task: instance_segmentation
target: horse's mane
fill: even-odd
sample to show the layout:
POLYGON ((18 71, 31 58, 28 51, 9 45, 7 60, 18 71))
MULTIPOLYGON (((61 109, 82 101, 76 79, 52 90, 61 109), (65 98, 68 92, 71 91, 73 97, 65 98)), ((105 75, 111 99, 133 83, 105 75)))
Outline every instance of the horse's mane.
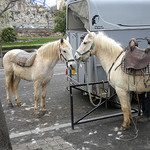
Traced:
POLYGON ((95 40, 95 41, 99 46, 101 49, 106 50, 107 50, 108 53, 108 50, 111 55, 112 53, 117 55, 123 50, 120 43, 119 43, 107 36, 102 32, 99 32, 96 37, 95 40))
POLYGON ((48 58, 52 56, 53 55, 58 55, 58 52, 59 40, 57 41, 47 43, 42 46, 37 50, 37 55, 38 53, 41 57, 45 58, 49 57, 48 58))

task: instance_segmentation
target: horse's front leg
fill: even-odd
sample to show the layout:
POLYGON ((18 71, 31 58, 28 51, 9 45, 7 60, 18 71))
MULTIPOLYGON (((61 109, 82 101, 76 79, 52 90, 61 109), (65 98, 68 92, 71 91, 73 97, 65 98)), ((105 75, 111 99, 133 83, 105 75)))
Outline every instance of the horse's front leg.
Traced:
POLYGON ((34 109, 34 114, 37 115, 39 114, 38 104, 39 98, 39 90, 41 82, 37 81, 35 81, 34 84, 34 98, 35 102, 34 109))
POLYGON ((46 79, 42 85, 42 89, 41 98, 41 102, 40 107, 42 112, 45 113, 47 110, 45 106, 45 100, 47 91, 47 87, 50 81, 50 78, 46 79))
POLYGON ((129 92, 124 90, 120 88, 116 88, 116 92, 120 101, 121 106, 123 113, 124 120, 122 126, 121 125, 121 130, 125 130, 130 126, 131 122, 131 109, 130 98, 130 94, 129 92))

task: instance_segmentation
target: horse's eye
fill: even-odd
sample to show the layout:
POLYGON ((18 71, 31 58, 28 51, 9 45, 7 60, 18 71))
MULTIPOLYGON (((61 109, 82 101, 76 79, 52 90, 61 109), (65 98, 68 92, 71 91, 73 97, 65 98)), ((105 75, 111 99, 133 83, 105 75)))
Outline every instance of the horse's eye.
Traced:
POLYGON ((86 42, 82 43, 86 45, 88 43, 86 42))
POLYGON ((65 49, 63 52, 66 53, 65 49))

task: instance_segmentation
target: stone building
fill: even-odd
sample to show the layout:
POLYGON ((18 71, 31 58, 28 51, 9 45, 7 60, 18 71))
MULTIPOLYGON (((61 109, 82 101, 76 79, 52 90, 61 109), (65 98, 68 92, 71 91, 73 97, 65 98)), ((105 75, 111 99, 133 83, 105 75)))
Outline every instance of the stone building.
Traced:
MULTIPOLYGON (((44 6, 40 5, 35 5, 32 3, 28 3, 24 0, 19 0, 21 1, 16 2, 14 6, 2 15, 1 19, 0 17, 1 25, 0 23, 1 28, 10 26, 16 28, 26 27, 43 28, 48 28, 52 29, 54 28, 54 24, 55 14, 56 8, 54 7, 50 9, 48 9, 44 6)), ((0 3, 0 9, 2 9, 2 6, 5 7, 9 1, 10 0, 1 0, 0 3)))

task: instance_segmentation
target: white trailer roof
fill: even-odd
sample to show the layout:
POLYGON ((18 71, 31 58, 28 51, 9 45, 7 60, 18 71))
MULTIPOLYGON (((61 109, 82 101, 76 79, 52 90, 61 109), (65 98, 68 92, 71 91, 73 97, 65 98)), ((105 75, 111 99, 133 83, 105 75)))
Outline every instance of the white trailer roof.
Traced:
POLYGON ((67 9, 67 30, 71 30, 88 29, 91 31, 106 30, 120 29, 137 28, 150 28, 150 0, 71 0, 68 2, 67 9))

